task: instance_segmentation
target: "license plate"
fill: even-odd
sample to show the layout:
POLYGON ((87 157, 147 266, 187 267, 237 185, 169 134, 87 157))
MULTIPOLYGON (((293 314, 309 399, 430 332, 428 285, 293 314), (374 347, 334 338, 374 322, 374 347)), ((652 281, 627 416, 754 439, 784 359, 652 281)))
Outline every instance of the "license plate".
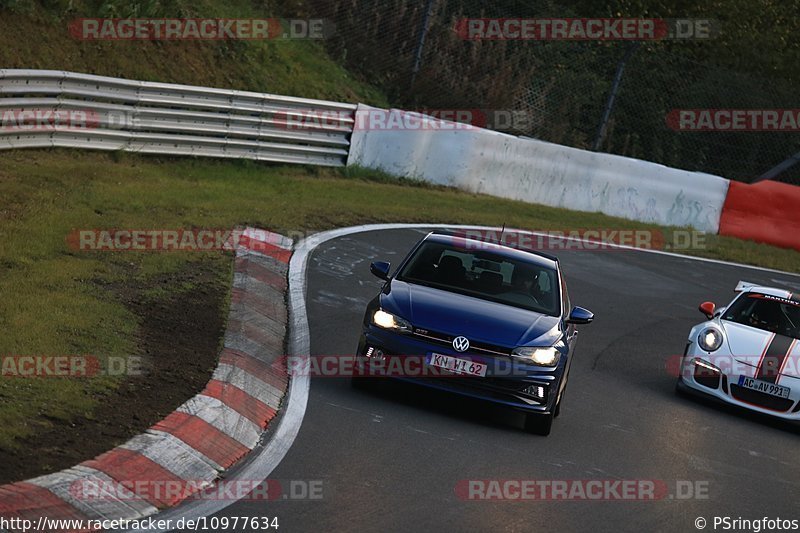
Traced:
POLYGON ((771 395, 783 398, 788 398, 790 394, 790 388, 783 386, 774 384, 740 375, 738 382, 739 386, 771 395))
POLYGON ((455 373, 483 377, 486 375, 487 365, 482 363, 440 354, 433 353, 428 356, 428 365, 448 370, 455 373))

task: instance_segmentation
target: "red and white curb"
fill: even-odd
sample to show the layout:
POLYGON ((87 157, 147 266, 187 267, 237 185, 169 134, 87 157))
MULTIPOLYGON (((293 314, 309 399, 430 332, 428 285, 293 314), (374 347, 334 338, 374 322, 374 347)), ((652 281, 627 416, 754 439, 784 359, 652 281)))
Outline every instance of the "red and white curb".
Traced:
POLYGON ((176 505, 196 492, 213 485, 223 472, 258 446, 262 435, 281 407, 289 382, 284 354, 287 318, 286 298, 288 266, 292 253, 292 240, 274 233, 247 227, 236 251, 232 296, 228 325, 218 366, 204 390, 145 432, 104 454, 63 471, 0 487, 0 516, 38 521, 40 516, 51 520, 68 519, 140 519, 176 505), (169 484, 185 488, 180 491, 152 490, 169 484))

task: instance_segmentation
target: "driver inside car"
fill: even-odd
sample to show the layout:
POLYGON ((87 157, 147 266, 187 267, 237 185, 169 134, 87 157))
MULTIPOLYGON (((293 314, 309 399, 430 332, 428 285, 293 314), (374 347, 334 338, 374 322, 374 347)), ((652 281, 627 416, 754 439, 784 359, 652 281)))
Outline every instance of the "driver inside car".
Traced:
POLYGON ((753 310, 749 317, 749 321, 751 326, 762 328, 775 333, 783 332, 786 329, 783 325, 783 321, 778 306, 768 302, 760 302, 753 310))
POLYGON ((541 302, 543 295, 538 283, 539 272, 533 269, 517 265, 513 271, 511 281, 513 292, 531 297, 537 302, 541 302))

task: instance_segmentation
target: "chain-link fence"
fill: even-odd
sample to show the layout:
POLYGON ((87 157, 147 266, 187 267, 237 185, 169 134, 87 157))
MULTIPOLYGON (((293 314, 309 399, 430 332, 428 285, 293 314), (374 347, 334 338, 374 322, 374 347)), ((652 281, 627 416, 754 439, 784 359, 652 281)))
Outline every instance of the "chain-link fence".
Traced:
MULTIPOLYGON (((800 133, 789 131, 681 131, 667 125, 672 110, 792 109, 797 94, 789 82, 752 73, 748 74, 715 63, 713 53, 703 52, 704 42, 674 41, 589 41, 465 40, 456 30, 458 21, 467 18, 537 17, 580 17, 552 2, 531 2, 511 0, 311 0, 302 3, 286 0, 280 10, 328 19, 335 23, 335 34, 324 43, 330 54, 357 75, 382 89, 393 105, 410 109, 480 109, 514 111, 524 119, 502 124, 510 132, 575 147, 600 150, 690 170, 702 171, 738 180, 752 181, 800 150, 800 133), (612 112, 604 119, 614 80, 622 58, 626 58, 612 112)), ((800 184, 800 164, 782 173, 778 179, 800 184)))

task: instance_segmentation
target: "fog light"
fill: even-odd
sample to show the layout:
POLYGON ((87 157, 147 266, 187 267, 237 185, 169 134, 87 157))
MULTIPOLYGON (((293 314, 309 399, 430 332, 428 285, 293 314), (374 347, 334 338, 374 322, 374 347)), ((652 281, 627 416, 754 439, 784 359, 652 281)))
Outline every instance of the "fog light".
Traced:
POLYGON ((693 376, 696 383, 712 389, 716 389, 720 387, 721 372, 719 368, 699 358, 693 358, 694 369, 693 376))
POLYGON ((716 374, 721 372, 719 368, 699 358, 694 358, 693 361, 694 365, 706 373, 706 375, 711 375, 716 374))
POLYGON ((365 357, 369 359, 376 360, 383 360, 385 355, 383 351, 374 347, 369 346, 365 353, 365 357))
POLYGON ((540 399, 544 399, 545 396, 544 387, 540 385, 531 385, 523 390, 523 394, 524 393, 528 395, 540 399))

